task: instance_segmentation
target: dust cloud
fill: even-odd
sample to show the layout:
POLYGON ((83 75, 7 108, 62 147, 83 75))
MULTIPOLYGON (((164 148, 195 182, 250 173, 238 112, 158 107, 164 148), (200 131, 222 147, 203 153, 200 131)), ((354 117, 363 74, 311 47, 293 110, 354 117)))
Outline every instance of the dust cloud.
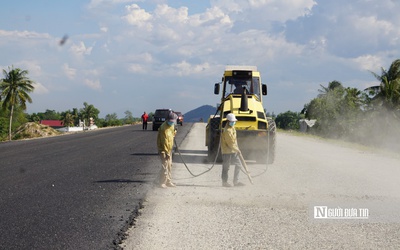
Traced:
POLYGON ((400 152, 400 118, 396 117, 395 113, 382 110, 382 111, 367 115, 361 120, 355 124, 352 132, 349 136, 344 138, 345 140, 352 141, 368 146, 371 146, 377 148, 394 152, 400 152))

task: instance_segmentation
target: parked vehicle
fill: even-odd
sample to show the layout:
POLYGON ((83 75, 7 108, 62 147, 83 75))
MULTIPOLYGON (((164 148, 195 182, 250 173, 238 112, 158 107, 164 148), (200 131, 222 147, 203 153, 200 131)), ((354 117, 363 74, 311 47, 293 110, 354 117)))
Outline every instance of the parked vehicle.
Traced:
POLYGON ((162 123, 168 119, 168 116, 170 112, 174 112, 173 111, 172 109, 156 109, 155 114, 154 112, 152 128, 153 131, 157 131, 159 127, 160 127, 162 123))
POLYGON ((177 124, 181 124, 179 125, 183 126, 184 116, 181 112, 175 112, 175 114, 176 114, 178 118, 177 119, 177 124))

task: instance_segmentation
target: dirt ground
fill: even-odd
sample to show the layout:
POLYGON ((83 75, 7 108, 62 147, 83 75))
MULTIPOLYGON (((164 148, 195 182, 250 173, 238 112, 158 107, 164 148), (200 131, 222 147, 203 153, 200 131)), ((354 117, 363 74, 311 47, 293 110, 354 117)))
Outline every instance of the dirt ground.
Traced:
POLYGON ((28 122, 19 127, 16 131, 14 135, 15 140, 16 139, 28 139, 44 137, 59 135, 63 134, 51 127, 36 123, 37 122, 28 122))

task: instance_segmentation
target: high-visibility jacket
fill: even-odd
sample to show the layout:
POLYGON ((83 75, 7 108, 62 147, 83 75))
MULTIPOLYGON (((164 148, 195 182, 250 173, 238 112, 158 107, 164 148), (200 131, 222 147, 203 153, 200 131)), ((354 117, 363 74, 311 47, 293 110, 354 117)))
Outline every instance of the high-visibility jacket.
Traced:
POLYGON ((174 142, 174 138, 176 133, 174 127, 174 125, 170 126, 167 122, 164 122, 160 127, 158 130, 157 142, 158 152, 164 152, 168 154, 172 152, 174 142))
POLYGON ((148 115, 147 114, 143 114, 141 117, 143 122, 147 122, 148 120, 148 115))
POLYGON ((236 129, 228 124, 227 124, 223 130, 222 129, 221 142, 221 150, 222 154, 231 154, 236 153, 240 151, 238 146, 237 141, 236 129))

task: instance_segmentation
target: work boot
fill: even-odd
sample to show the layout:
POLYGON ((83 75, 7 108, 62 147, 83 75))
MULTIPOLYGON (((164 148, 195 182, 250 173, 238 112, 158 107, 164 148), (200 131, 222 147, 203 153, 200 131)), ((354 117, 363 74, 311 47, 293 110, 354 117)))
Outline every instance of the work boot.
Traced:
POLYGON ((222 186, 225 187, 232 187, 232 185, 227 182, 222 182, 222 186))
POLYGON ((236 182, 235 184, 234 182, 234 186, 239 186, 237 187, 241 186, 245 186, 245 184, 240 182, 236 182))

